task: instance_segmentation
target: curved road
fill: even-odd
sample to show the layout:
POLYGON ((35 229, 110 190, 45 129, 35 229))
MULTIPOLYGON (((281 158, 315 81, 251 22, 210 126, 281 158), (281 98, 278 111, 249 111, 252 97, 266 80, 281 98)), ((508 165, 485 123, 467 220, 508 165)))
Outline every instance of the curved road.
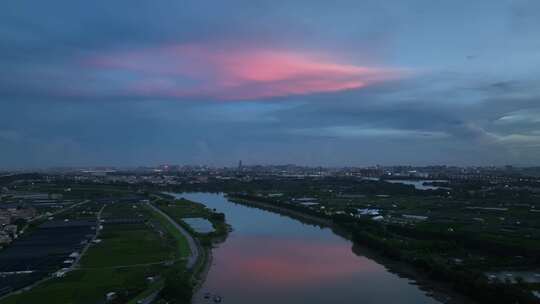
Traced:
POLYGON ((188 231, 186 230, 175 221, 168 215, 157 207, 151 203, 147 203, 148 206, 157 212, 168 220, 186 239, 188 243, 190 251, 190 254, 187 259, 186 267, 189 269, 193 268, 198 259, 200 254, 198 245, 191 235, 190 235, 188 231))

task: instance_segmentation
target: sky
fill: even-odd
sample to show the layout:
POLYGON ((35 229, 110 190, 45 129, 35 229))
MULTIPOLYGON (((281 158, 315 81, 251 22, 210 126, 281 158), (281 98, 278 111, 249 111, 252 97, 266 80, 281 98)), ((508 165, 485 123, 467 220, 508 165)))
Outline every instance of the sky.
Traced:
POLYGON ((240 160, 245 164, 294 164, 331 166, 408 165, 540 165, 540 1, 532 0, 418 0, 398 1, 376 0, 311 0, 277 1, 245 0, 215 1, 202 0, 36 1, 4 0, 0 5, 0 168, 37 168, 63 166, 190 164, 233 166, 240 160))

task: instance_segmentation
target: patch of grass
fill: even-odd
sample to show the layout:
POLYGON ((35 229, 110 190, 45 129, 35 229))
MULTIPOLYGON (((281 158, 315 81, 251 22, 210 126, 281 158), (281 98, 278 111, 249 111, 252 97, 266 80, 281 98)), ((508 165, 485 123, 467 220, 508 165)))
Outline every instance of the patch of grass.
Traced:
POLYGON ((171 266, 159 265, 144 265, 173 259, 183 256, 187 256, 189 252, 187 242, 166 219, 150 210, 146 205, 138 204, 136 209, 132 204, 113 204, 106 207, 104 211, 112 218, 132 218, 141 213, 150 221, 136 223, 108 224, 104 222, 104 228, 99 237, 103 242, 91 246, 81 260, 81 269, 70 272, 63 278, 57 278, 46 281, 30 290, 4 299, 1 303, 14 304, 42 303, 47 304, 69 304, 74 303, 89 304, 102 303, 105 299, 105 294, 109 292, 116 292, 119 298, 113 303, 126 303, 137 296, 144 296, 145 292, 151 292, 160 286, 149 285, 145 278, 149 276, 161 275, 170 270, 171 266))
POLYGON ((2 301, 3 304, 26 304, 30 303, 55 304, 61 303, 66 304, 76 303, 81 304, 94 304, 105 300, 105 294, 112 291, 117 292, 120 296, 130 298, 143 291, 147 288, 146 276, 154 274, 161 271, 161 267, 155 266, 148 267, 140 267, 125 269, 102 269, 80 270, 74 271, 60 279, 55 279, 44 283, 27 292, 11 296, 2 301))
POLYGON ((159 208, 165 212, 179 224, 185 228, 198 238, 203 244, 209 242, 211 238, 223 236, 227 234, 228 228, 224 219, 217 219, 214 212, 202 204, 184 199, 181 199, 173 201, 157 201, 159 208), (193 230, 188 224, 183 221, 184 218, 204 218, 211 222, 215 231, 210 233, 199 233, 193 230))
POLYGON ((147 298, 155 292, 164 287, 165 282, 163 279, 153 283, 144 291, 128 302, 127 304, 137 304, 137 301, 147 298))
POLYGON ((190 251, 188 243, 184 236, 164 217, 155 211, 151 210, 152 214, 153 214, 153 218, 157 220, 173 238, 177 248, 176 253, 179 257, 187 257, 190 253, 190 251))
POLYGON ((134 226, 132 225, 106 225, 100 238, 103 239, 101 243, 91 247, 81 261, 81 267, 108 267, 126 265, 131 265, 158 262, 174 258, 173 250, 166 240, 153 231, 142 225, 128 229, 121 226, 134 226))

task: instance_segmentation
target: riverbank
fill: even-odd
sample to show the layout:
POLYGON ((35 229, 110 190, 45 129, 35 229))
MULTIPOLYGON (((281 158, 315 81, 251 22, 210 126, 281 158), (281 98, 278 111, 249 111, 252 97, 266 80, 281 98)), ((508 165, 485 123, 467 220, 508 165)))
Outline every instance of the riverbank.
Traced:
POLYGON ((187 269, 190 270, 192 269, 199 258, 200 254, 199 247, 196 240, 193 238, 189 232, 177 223, 167 214, 157 207, 150 203, 146 204, 154 211, 158 213, 168 221, 187 241, 189 247, 190 253, 187 259, 186 266, 187 269))
POLYGON ((156 208, 168 217, 168 219, 189 236, 191 251, 194 254, 192 259, 188 260, 187 268, 191 273, 192 280, 194 283, 192 290, 193 302, 205 281, 212 264, 213 259, 212 252, 214 246, 222 242, 226 239, 231 228, 226 224, 224 216, 212 211, 199 202, 192 201, 177 197, 170 193, 161 193, 154 195, 162 202, 156 201, 156 208), (215 232, 206 233, 202 233, 194 231, 191 226, 185 223, 181 218, 197 217, 204 218, 210 221, 215 229, 215 232))
POLYGON ((367 257, 382 265, 389 271, 410 280, 429 296, 442 303, 455 304, 472 304, 476 303, 468 297, 457 292, 447 283, 429 278, 429 275, 416 268, 414 265, 386 257, 377 251, 366 246, 354 242, 351 232, 330 219, 305 213, 282 206, 278 206, 268 203, 244 198, 233 195, 226 195, 231 202, 272 212, 287 216, 304 223, 322 227, 330 228, 336 234, 344 238, 353 242, 353 252, 358 255, 367 257))
POLYGON ((253 200, 249 200, 234 196, 226 195, 226 196, 231 202, 259 208, 265 210, 289 216, 290 217, 310 224, 327 227, 333 225, 332 221, 324 218, 310 215, 297 211, 278 206, 263 202, 253 200))
POLYGON ((449 284, 429 278, 429 275, 424 272, 420 271, 412 265, 404 262, 394 260, 383 256, 378 252, 365 246, 360 245, 353 242, 352 251, 358 255, 364 256, 382 265, 390 272, 407 279, 414 281, 413 285, 416 285, 428 295, 433 298, 442 303, 451 304, 476 304, 478 303, 454 290, 449 284))
POLYGON ((216 236, 210 237, 210 246, 201 246, 201 255, 198 267, 196 269, 194 272, 194 277, 196 277, 197 282, 193 289, 193 295, 199 293, 201 288, 204 283, 211 268, 213 260, 213 256, 212 251, 215 247, 226 240, 229 232, 231 231, 231 228, 229 227, 225 234, 220 234, 216 236))

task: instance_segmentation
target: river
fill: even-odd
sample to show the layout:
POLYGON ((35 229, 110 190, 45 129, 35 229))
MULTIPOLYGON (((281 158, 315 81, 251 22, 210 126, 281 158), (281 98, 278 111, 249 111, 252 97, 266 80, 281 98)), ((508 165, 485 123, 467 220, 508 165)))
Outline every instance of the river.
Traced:
POLYGON ((265 304, 312 303, 386 303, 406 303, 417 304, 438 302, 424 293, 413 281, 390 272, 382 265, 352 250, 352 242, 333 233, 331 229, 311 225, 274 213, 229 202, 223 195, 206 193, 184 193, 174 195, 202 203, 209 207, 225 213, 227 221, 233 228, 226 241, 218 245, 213 251, 213 261, 205 282, 194 298, 194 303, 213 303, 213 301, 205 299, 203 295, 208 292, 221 296, 224 303, 244 304, 251 303, 265 304))

